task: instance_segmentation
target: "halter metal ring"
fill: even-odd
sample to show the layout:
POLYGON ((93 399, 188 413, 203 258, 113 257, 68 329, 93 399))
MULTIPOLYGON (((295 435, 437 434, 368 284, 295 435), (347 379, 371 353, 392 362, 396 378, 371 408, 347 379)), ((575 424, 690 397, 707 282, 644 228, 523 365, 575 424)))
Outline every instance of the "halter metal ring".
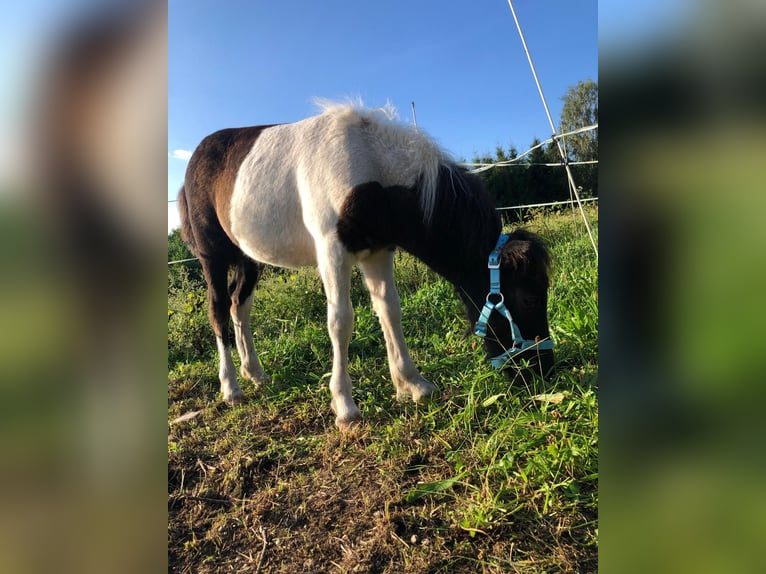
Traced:
POLYGON ((493 293, 491 292, 487 294, 485 301, 494 305, 498 305, 504 303, 504 296, 502 292, 493 293), (490 297, 494 295, 499 296, 499 299, 500 298, 498 302, 494 303, 490 301, 490 297))

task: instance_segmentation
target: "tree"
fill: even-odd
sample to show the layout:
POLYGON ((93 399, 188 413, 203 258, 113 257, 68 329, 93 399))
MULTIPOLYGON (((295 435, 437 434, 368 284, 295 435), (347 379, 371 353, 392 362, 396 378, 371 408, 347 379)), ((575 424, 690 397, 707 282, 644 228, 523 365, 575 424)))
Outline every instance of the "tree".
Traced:
MULTIPOLYGON (((567 89, 566 94, 561 98, 564 102, 561 114, 560 127, 561 133, 565 133, 596 124, 598 120, 598 87, 597 83, 589 79, 567 89)), ((565 138, 566 152, 569 162, 591 161, 598 160, 598 128, 580 133, 565 138)), ((577 185, 582 187, 584 196, 597 196, 597 165, 572 166, 573 177, 577 185)))
MULTIPOLYGON (((566 94, 561 98, 564 102, 561 114, 560 131, 564 133, 596 124, 598 120, 598 84, 591 80, 587 80, 567 89, 566 94)), ((566 148, 570 161, 585 161, 598 160, 597 129, 566 137, 566 148)))

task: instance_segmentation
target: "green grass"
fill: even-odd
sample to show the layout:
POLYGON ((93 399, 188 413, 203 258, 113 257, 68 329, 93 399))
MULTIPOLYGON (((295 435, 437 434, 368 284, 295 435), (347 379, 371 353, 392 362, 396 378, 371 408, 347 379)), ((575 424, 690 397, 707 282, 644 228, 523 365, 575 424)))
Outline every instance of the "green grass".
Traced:
MULTIPOLYGON (((343 435, 334 428, 327 387, 332 352, 325 326, 325 299, 315 270, 268 270, 257 291, 251 320, 259 356, 274 382, 261 392, 243 383, 249 402, 232 410, 216 401, 218 386, 214 340, 207 324, 203 286, 186 276, 175 277, 169 287, 169 421, 192 410, 202 410, 197 419, 169 426, 169 557, 172 571, 216 572, 261 567, 260 572, 587 572, 597 571, 598 400, 597 395, 597 264, 583 224, 566 213, 537 215, 526 225, 549 240, 554 260, 549 312, 559 370, 551 382, 534 379, 512 386, 487 363, 480 341, 468 334, 464 311, 451 286, 406 254, 396 255, 397 281, 403 305, 403 326, 412 355, 424 375, 439 386, 439 397, 425 405, 397 402, 389 377, 382 335, 359 273, 353 273, 352 295, 356 316, 349 357, 355 396, 365 421, 361 428, 343 435)), ((598 208, 589 208, 590 222, 597 228, 598 208)))

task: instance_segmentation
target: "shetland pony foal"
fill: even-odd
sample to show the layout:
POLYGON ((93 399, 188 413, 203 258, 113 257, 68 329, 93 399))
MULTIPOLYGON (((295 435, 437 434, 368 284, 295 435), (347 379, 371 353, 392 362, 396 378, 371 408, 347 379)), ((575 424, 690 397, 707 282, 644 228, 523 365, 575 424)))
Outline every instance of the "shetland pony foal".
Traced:
POLYGON ((348 372, 348 346, 354 323, 350 297, 350 277, 353 264, 361 268, 384 334, 390 371, 399 398, 423 399, 435 392, 435 386, 421 376, 409 355, 402 332, 400 300, 394 283, 393 256, 397 246, 411 253, 455 285, 466 306, 471 324, 484 322, 486 350, 500 369, 513 362, 507 350, 514 348, 513 359, 524 358, 546 369, 552 362, 552 351, 537 344, 550 336, 546 317, 549 255, 541 241, 531 233, 518 229, 499 244, 501 221, 479 179, 458 168, 429 138, 415 129, 395 123, 386 111, 328 104, 322 114, 291 124, 221 130, 205 138, 193 153, 178 200, 184 240, 200 260, 208 286, 209 315, 215 333, 220 362, 219 376, 224 400, 232 404, 244 401, 232 361, 229 315, 233 321, 236 346, 241 358, 241 375, 261 384, 268 381, 253 347, 249 318, 253 292, 264 263, 285 267, 317 265, 327 296, 327 322, 333 350, 333 366, 329 386, 336 425, 342 429, 360 421, 360 412, 351 395, 351 382, 348 372), (488 258, 493 251, 499 259, 499 271, 488 271, 488 258), (488 295, 491 272, 499 288, 488 295), (486 299, 489 316, 479 312, 486 299), (499 300, 495 314, 489 301, 499 300))

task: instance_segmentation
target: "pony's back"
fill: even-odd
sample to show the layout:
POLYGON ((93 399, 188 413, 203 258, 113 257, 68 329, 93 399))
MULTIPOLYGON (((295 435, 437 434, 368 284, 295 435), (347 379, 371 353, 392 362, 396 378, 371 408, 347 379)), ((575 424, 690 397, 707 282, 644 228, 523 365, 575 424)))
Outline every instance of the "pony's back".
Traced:
POLYGON ((366 147, 364 151, 375 162, 377 169, 375 180, 385 187, 395 185, 419 189, 421 206, 425 218, 429 219, 433 212, 436 198, 440 168, 454 169, 454 161, 436 142, 420 129, 396 121, 396 113, 391 106, 368 109, 355 104, 345 103, 319 102, 323 110, 322 116, 334 119, 334 129, 341 133, 358 133, 366 147))

